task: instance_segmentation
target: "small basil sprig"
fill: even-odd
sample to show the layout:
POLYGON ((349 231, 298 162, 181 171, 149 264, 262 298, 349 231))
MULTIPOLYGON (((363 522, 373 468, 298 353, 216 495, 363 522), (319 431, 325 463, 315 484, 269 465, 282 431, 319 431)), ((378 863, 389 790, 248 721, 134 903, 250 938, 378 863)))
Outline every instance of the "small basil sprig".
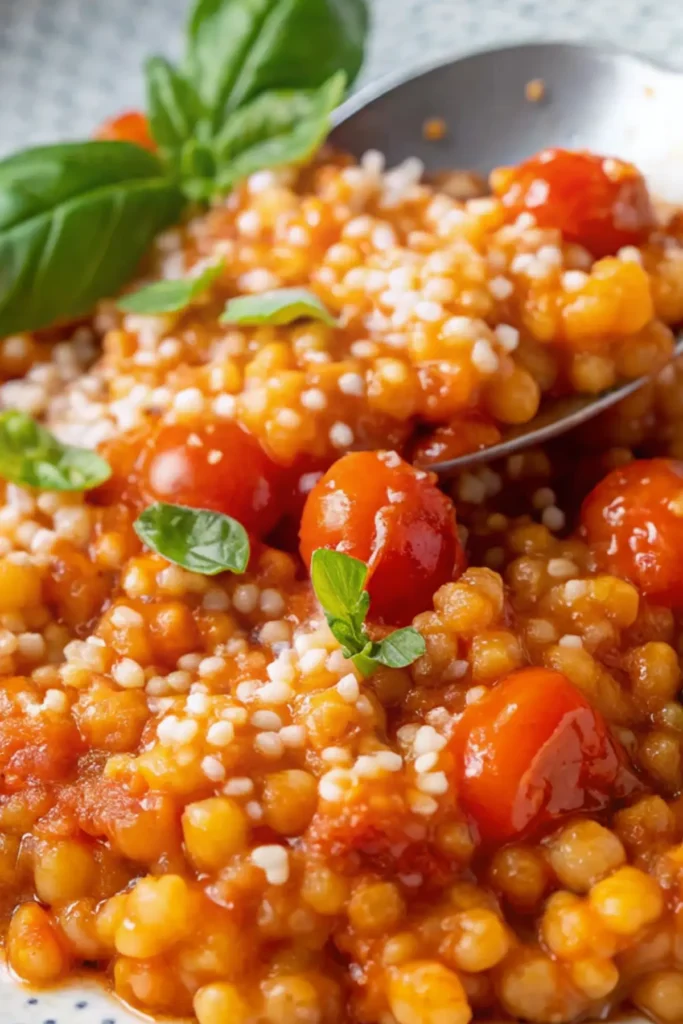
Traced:
POLYGON ((351 659, 362 674, 368 677, 380 664, 394 668, 406 667, 426 652, 424 637, 412 627, 398 629, 379 642, 371 641, 364 628, 364 623, 370 604, 370 596, 364 588, 367 580, 368 569, 365 563, 341 552, 318 548, 312 555, 310 571, 313 588, 332 632, 341 645, 344 656, 351 659))
POLYGON ((257 294, 237 297, 229 300, 220 319, 222 324, 249 325, 285 325, 300 319, 316 319, 332 326, 336 324, 335 320, 315 294, 303 288, 285 288, 257 294))
POLYGON ((111 469, 107 462, 93 451, 63 444, 26 414, 11 410, 0 414, 0 477, 15 484, 53 491, 84 491, 95 487, 107 480, 111 475, 111 469))
POLYGON ((159 502, 147 508, 134 523, 135 531, 144 543, 169 561, 198 574, 212 576, 225 571, 243 573, 247 566, 250 554, 249 538, 243 526, 233 518, 218 512, 159 502))
POLYGON ((185 309, 195 300, 206 292, 222 273, 226 265, 221 262, 206 269, 198 276, 179 279, 158 281, 126 295, 117 302, 118 308, 127 313, 147 315, 158 315, 179 312, 185 309))

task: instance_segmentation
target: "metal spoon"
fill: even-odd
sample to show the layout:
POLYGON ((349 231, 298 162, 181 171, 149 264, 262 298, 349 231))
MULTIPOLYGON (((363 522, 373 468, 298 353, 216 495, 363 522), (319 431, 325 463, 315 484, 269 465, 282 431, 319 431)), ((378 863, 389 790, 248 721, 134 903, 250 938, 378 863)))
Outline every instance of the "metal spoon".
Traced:
MULTIPOLYGON (((584 148, 630 160, 644 172, 656 197, 683 205, 683 87, 683 75, 618 50, 571 43, 541 43, 485 51, 405 77, 395 76, 362 89, 338 110, 332 140, 335 145, 358 156, 370 148, 384 152, 390 165, 414 155, 420 158, 430 173, 467 168, 485 175, 495 166, 516 163, 544 147, 584 148), (445 119, 448 131, 438 142, 425 140, 424 123, 436 116, 445 119), (541 78, 546 88, 541 102, 530 102, 524 94, 528 81, 541 78)), ((592 418, 641 387, 648 377, 625 383, 597 396, 580 396, 548 403, 539 416, 491 447, 429 466, 445 476, 473 464, 504 456, 556 436, 592 418)), ((683 354, 683 335, 675 346, 675 355, 683 354)))

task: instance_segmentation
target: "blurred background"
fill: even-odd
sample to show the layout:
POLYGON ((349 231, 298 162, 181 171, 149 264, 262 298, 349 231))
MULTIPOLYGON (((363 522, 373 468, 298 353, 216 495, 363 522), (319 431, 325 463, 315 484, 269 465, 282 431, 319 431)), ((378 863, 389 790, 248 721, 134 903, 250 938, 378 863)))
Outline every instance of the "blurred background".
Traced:
MULTIPOLYGON (((60 138, 85 136, 107 115, 141 103, 141 66, 144 56, 155 51, 175 56, 189 0, 0 0, 0 152, 6 153, 19 146, 60 138)), ((609 42, 683 69, 683 0, 398 0, 373 0, 374 34, 362 81, 489 45, 536 39, 577 39, 609 42)))

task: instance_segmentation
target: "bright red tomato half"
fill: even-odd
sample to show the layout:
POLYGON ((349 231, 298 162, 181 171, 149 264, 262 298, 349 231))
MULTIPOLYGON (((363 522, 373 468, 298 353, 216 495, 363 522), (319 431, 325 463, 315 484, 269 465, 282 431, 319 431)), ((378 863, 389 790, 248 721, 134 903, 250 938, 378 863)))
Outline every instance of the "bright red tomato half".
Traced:
POLYGON ((456 760, 458 798, 463 809, 476 821, 482 838, 488 842, 504 842, 571 813, 596 810, 608 803, 623 766, 623 756, 601 716, 563 674, 543 668, 526 668, 508 676, 479 701, 467 707, 457 725, 451 746, 456 760))

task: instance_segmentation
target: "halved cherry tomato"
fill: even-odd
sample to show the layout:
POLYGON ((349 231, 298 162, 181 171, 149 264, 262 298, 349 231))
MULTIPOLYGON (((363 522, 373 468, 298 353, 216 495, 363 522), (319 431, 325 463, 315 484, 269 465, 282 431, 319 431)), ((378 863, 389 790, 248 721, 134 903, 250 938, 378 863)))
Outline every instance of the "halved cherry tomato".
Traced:
POLYGON ((468 706, 456 726, 451 748, 455 756, 459 800, 463 809, 476 821, 484 841, 503 842, 570 813, 597 810, 608 802, 623 766, 623 757, 600 715, 563 674, 543 668, 527 668, 511 674, 477 702, 468 706))
POLYGON ((157 146, 151 135, 148 121, 145 115, 136 111, 129 111, 106 121, 100 126, 95 135, 98 140, 121 141, 133 143, 152 152, 156 152, 157 146))
POLYGON ((339 459, 313 488, 304 507, 300 535, 300 551, 306 566, 316 548, 333 548, 365 561, 369 567, 370 619, 396 626, 410 622, 415 615, 431 607, 434 590, 463 570, 464 557, 457 535, 453 503, 437 488, 434 476, 415 469, 392 452, 354 452, 339 459))
POLYGON ((683 607, 683 462, 659 458, 647 460, 636 460, 609 473, 584 500, 581 513, 581 522, 586 539, 593 548, 602 567, 635 583, 642 592, 668 605, 683 607))
POLYGON ((163 425, 147 445, 136 468, 140 491, 144 498, 218 511, 236 518, 254 536, 260 538, 271 530, 281 515, 281 497, 287 482, 286 471, 272 460, 253 436, 234 423, 227 422, 190 426, 177 424, 163 425))
POLYGON ((646 184, 641 174, 632 164, 612 158, 561 149, 546 149, 515 167, 496 169, 491 176, 492 189, 514 216, 526 211, 533 214, 539 227, 559 228, 566 240, 583 245, 597 257, 613 254, 622 246, 641 244, 654 225, 655 220, 646 184))

